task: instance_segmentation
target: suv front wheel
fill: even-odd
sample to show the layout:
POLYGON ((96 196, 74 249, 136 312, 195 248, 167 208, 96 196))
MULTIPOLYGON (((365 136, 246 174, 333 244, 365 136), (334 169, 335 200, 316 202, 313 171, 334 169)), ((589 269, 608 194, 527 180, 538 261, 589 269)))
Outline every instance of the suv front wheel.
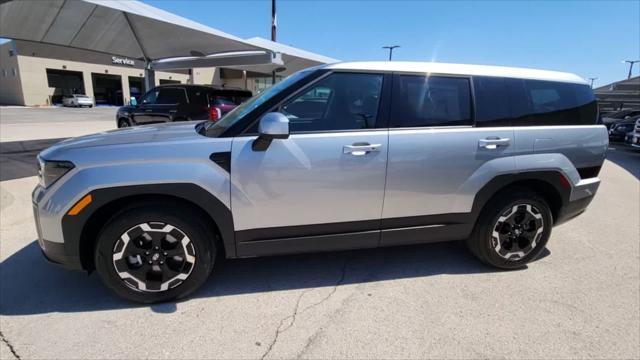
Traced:
POLYGON ((216 254, 216 249, 213 240, 215 236, 202 215, 188 207, 161 202, 134 205, 118 213, 109 220, 99 235, 95 253, 96 270, 105 284, 117 294, 129 300, 144 303, 162 302, 186 296, 203 284, 211 272, 216 254))
POLYGON ((467 240, 467 245, 473 254, 486 264, 503 269, 517 269, 536 259, 545 248, 551 233, 553 220, 551 211, 546 201, 535 193, 527 190, 515 189, 508 191, 502 192, 489 201, 480 215, 472 235, 467 240))

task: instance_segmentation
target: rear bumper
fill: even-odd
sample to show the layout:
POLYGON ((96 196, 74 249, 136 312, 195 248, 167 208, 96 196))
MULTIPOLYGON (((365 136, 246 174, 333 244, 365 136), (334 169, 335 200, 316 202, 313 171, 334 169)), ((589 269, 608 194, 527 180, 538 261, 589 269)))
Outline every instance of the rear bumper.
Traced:
POLYGON ((572 189, 569 200, 560 209, 554 225, 558 225, 574 218, 584 212, 593 199, 599 187, 600 183, 599 178, 591 178, 582 180, 576 185, 572 189))

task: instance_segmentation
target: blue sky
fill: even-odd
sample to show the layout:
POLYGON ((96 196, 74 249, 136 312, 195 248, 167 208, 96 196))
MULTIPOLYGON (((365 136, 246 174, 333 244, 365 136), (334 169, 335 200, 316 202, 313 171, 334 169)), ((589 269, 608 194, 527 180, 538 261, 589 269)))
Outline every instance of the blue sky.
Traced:
MULTIPOLYGON (((278 1, 278 41, 290 45, 342 60, 386 60, 387 54, 380 46, 394 44, 403 46, 394 52, 394 60, 436 61, 530 67, 573 72, 583 77, 597 77, 596 86, 625 78, 629 66, 620 62, 625 59, 640 59, 640 1, 428 1, 278 1)), ((149 4, 243 38, 258 36, 270 38, 270 0, 240 1, 191 1, 145 0, 149 4)), ((634 75, 640 75, 640 64, 635 64, 634 75)))

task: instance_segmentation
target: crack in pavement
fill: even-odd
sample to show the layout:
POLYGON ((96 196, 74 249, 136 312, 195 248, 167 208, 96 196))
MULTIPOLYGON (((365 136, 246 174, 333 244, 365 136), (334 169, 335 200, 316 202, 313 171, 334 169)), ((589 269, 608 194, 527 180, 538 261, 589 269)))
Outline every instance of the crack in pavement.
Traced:
POLYGON ((20 360, 21 358, 17 353, 14 348, 13 346, 1 331, 0 332, 0 340, 6 344, 10 351, 16 359, 20 360))
MULTIPOLYGON (((301 359, 306 353, 309 349, 320 337, 325 329, 325 325, 326 325, 332 321, 331 318, 334 314, 342 310, 345 305, 355 294, 355 292, 343 300, 338 309, 329 315, 329 319, 322 325, 317 329, 316 329, 312 335, 308 337, 306 342, 302 349, 298 353, 294 359, 301 359)), ((381 270, 386 264, 386 255, 384 260, 380 266, 376 266, 372 272, 370 272, 369 276, 363 279, 363 282, 368 282, 375 278, 375 274, 381 270)), ((363 284, 360 284, 355 291, 357 292, 359 287, 363 284)), ((315 305, 309 306, 311 307, 315 305)))
POLYGON ((297 300, 292 314, 282 319, 279 323, 274 338, 263 355, 259 359, 264 360, 269 355, 277 342, 280 335, 291 328, 294 324, 298 315, 327 301, 337 290, 337 289, 344 281, 346 274, 347 265, 354 256, 346 258, 343 264, 340 277, 334 285, 328 295, 319 301, 306 307, 300 311, 298 311, 300 303, 305 294, 315 289, 314 287, 306 290, 301 293, 297 300), (283 329, 283 325, 290 319, 292 320, 283 329))

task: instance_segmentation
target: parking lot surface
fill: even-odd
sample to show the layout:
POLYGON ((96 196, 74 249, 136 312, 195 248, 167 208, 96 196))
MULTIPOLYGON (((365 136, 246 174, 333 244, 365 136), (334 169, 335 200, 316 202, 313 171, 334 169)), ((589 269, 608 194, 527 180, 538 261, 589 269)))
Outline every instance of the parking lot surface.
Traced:
POLYGON ((38 108, 20 107, 0 107, 0 142, 10 142, 34 140, 72 137, 113 129, 117 126, 115 118, 117 107, 109 107, 79 108, 57 107, 38 108))
POLYGON ((67 271, 47 263, 38 249, 29 194, 38 180, 33 176, 19 176, 0 182, 1 225, 0 230, 0 358, 44 359, 167 358, 281 359, 286 358, 528 358, 640 358, 640 153, 612 146, 600 175, 603 185, 586 213, 554 229, 547 251, 524 271, 497 271, 477 262, 459 242, 317 254, 219 261, 207 283, 188 300, 145 307, 123 301, 111 294, 100 282, 97 276, 67 271))

